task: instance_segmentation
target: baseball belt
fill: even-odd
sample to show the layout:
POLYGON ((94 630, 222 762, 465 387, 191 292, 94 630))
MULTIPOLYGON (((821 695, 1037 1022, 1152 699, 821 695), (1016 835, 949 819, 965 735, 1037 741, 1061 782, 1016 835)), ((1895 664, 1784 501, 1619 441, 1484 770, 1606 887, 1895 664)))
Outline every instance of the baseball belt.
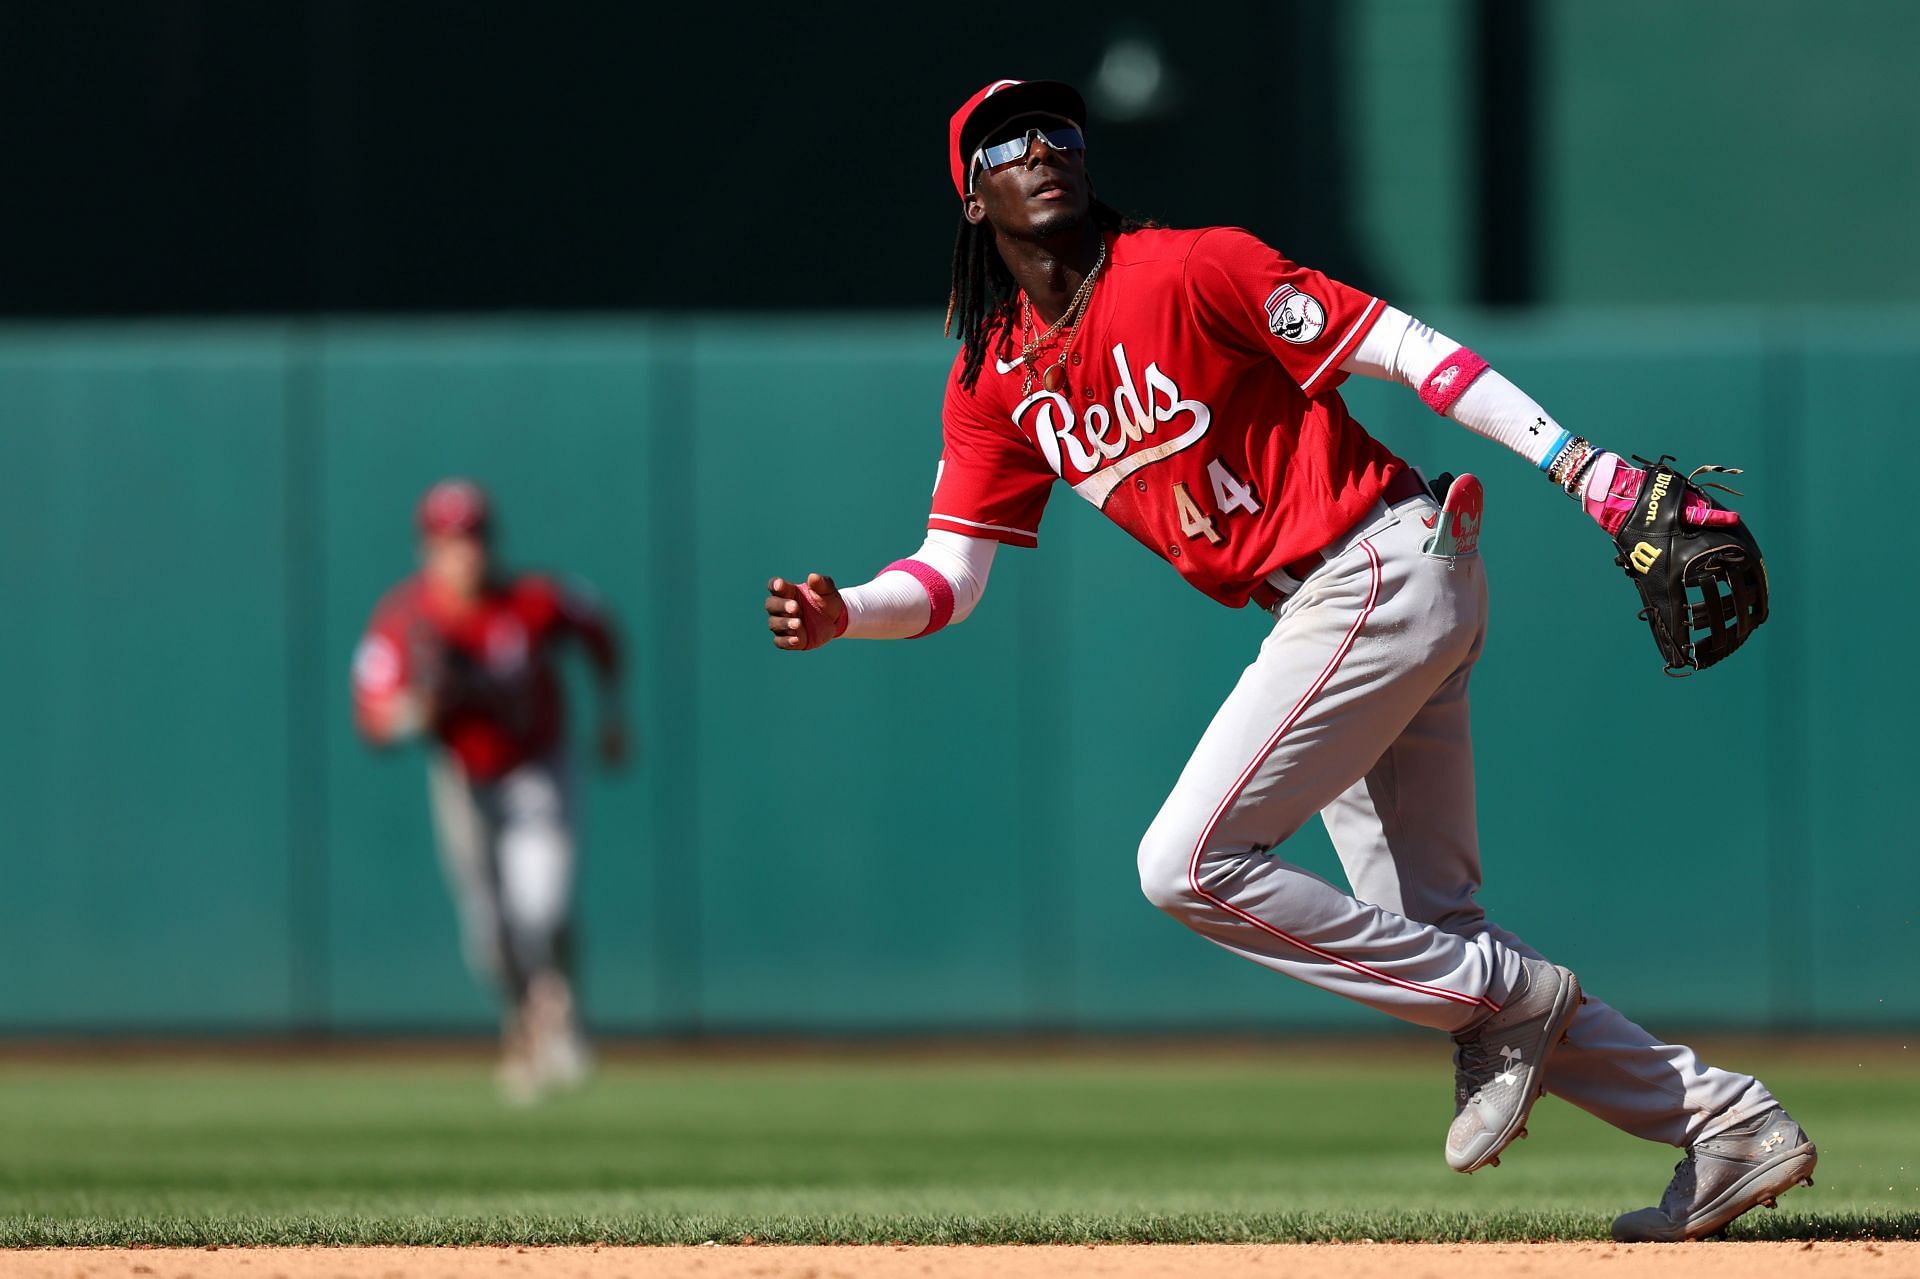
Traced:
MULTIPOLYGON (((1300 582, 1327 562, 1322 551, 1313 551, 1283 566, 1279 572, 1256 584, 1250 597, 1256 606, 1268 611, 1277 607, 1297 589, 1300 582), (1292 585, 1283 585, 1273 579, 1282 576, 1291 580, 1292 585)), ((1426 483, 1416 469, 1406 468, 1395 473, 1388 481, 1381 497, 1381 502, 1390 507, 1417 497, 1433 497, 1426 483)))

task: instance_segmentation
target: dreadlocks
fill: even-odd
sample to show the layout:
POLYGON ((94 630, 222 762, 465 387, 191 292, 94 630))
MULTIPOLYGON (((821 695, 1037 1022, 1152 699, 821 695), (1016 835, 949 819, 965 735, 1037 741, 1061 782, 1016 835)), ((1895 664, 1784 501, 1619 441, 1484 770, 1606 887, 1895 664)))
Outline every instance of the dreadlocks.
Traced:
MULTIPOLYGON (((1019 288, 997 250, 989 223, 971 224, 963 217, 956 238, 945 332, 960 339, 965 353, 960 386, 971 393, 985 360, 990 337, 1004 320, 1008 332, 1019 288)), ((1088 213, 1099 230, 1126 233, 1156 224, 1133 218, 1094 198, 1088 213)))

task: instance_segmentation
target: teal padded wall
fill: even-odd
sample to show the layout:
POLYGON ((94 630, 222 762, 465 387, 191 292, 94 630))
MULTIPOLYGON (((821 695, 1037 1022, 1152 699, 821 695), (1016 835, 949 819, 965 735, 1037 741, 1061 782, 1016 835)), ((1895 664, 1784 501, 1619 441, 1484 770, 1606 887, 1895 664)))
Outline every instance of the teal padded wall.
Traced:
MULTIPOLYGON (((932 641, 780 655, 763 638, 764 579, 819 568, 852 583, 917 544, 936 457, 944 344, 933 315, 140 326, 0 331, 0 661, 15 677, 0 757, 9 820, 0 906, 0 1028, 19 1031, 479 1029, 489 1002, 463 971, 430 843, 420 752, 365 750, 347 719, 352 644, 381 591, 412 568, 411 503, 435 477, 470 473, 496 492, 507 559, 589 582, 615 610, 634 659, 627 706, 645 740, 637 766, 610 776, 579 751, 586 819, 581 899, 588 1009, 601 1028, 641 1032, 1366 1027, 1378 1019, 1228 956, 1159 915, 1138 895, 1133 848, 1201 729, 1261 639, 1261 616, 1214 607, 1064 489, 1054 495, 1039 550, 1002 553, 980 614, 932 641)), ((1901 539, 1905 505, 1835 456, 1898 456, 1920 348, 1913 312, 1752 313, 1624 309, 1514 318, 1436 314, 1563 417, 1612 445, 1750 467, 1745 500, 1769 550, 1778 615, 1747 653, 1694 681, 1667 681, 1601 534, 1515 460, 1382 385, 1349 385, 1355 412, 1417 464, 1484 474, 1494 630, 1474 687, 1481 819, 1491 911, 1655 1028, 1909 1025, 1920 1020, 1912 911, 1920 886, 1905 802, 1919 704, 1902 671, 1915 608, 1871 556, 1901 539), (1599 691, 1586 712, 1547 695, 1571 670, 1599 691), (1643 815, 1677 791, 1681 806, 1661 829, 1643 815)), ((1323 833, 1310 826, 1287 854, 1337 876, 1323 833)))
POLYGON ((1920 40, 1920 6, 1871 0, 1700 0, 1682 5, 1659 0, 1544 0, 1543 11, 1541 162, 1544 186, 1540 217, 1544 300, 1563 304, 1737 302, 1778 305, 1788 314, 1813 303, 1913 300, 1920 294, 1920 252, 1910 228, 1920 191, 1914 136, 1920 118, 1920 84, 1912 74, 1912 51, 1920 40))
MULTIPOLYGON (((1910 233, 1920 185, 1914 138, 1920 123, 1920 80, 1911 73, 1912 52, 1920 42, 1920 6, 1876 0, 1538 0, 1535 9, 1537 114, 1531 121, 1537 201, 1532 210, 1540 303, 1557 306, 1741 303, 1779 307, 1788 320, 1809 304, 1920 301, 1920 240, 1910 233)), ((1478 69, 1473 44, 1475 7, 1464 0, 1345 0, 1341 97, 1325 109, 1341 113, 1353 140, 1344 192, 1302 189, 1305 200, 1343 199, 1371 271, 1367 286, 1421 309, 1474 297, 1477 120, 1474 101, 1478 69)), ((1224 213, 1227 220, 1251 218, 1287 246, 1284 210, 1224 213)), ((1298 109, 1277 128, 1312 128, 1316 112, 1298 109)))
POLYGON ((293 973, 288 793, 287 542, 288 347, 275 329, 12 333, 0 346, 0 664, 10 675, 0 766, 4 778, 4 890, 0 895, 0 1025, 230 1028, 282 1023, 293 973))

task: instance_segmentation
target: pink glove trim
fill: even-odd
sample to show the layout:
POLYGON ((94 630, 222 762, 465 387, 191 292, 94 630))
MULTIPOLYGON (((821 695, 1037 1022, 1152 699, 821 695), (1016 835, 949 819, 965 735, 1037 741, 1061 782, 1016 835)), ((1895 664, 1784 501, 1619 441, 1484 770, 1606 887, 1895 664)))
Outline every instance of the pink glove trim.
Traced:
POLYGON ((1419 388, 1420 398, 1437 414, 1445 415, 1478 377, 1489 367, 1487 361, 1467 348, 1461 347, 1440 362, 1419 388))
POLYGON ((921 638, 941 629, 949 623, 955 607, 955 597, 952 585, 943 574, 928 564, 914 559, 904 559, 889 564, 880 572, 901 571, 913 576, 927 593, 930 604, 930 616, 926 627, 909 639, 921 638))
MULTIPOLYGON (((1617 535, 1633 511, 1640 493, 1643 473, 1611 452, 1603 452, 1591 466, 1582 497, 1583 508, 1610 535, 1617 535)), ((1686 523, 1698 527, 1722 527, 1740 523, 1738 512, 1715 508, 1697 488, 1689 483, 1684 486, 1683 518, 1686 523)))
POLYGON ((1622 473, 1620 456, 1610 451, 1602 451, 1591 464, 1584 482, 1582 506, 1610 535, 1617 532, 1631 506, 1638 489, 1637 472, 1631 473, 1636 477, 1619 502, 1610 502, 1614 480, 1622 473), (1608 527, 1611 518, 1614 527, 1608 527))

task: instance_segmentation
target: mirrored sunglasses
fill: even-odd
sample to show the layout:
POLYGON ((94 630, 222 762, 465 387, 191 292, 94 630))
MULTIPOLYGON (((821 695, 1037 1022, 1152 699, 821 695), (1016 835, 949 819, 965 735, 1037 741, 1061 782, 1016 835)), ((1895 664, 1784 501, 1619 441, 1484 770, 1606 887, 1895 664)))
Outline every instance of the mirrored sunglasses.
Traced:
POLYGON ((1034 139, 1043 138, 1050 149, 1058 151, 1085 151, 1085 139, 1079 128, 1069 124, 1045 127, 1030 127, 1017 137, 981 148, 973 156, 973 172, 976 176, 983 169, 992 169, 1024 159, 1028 154, 1034 139))

